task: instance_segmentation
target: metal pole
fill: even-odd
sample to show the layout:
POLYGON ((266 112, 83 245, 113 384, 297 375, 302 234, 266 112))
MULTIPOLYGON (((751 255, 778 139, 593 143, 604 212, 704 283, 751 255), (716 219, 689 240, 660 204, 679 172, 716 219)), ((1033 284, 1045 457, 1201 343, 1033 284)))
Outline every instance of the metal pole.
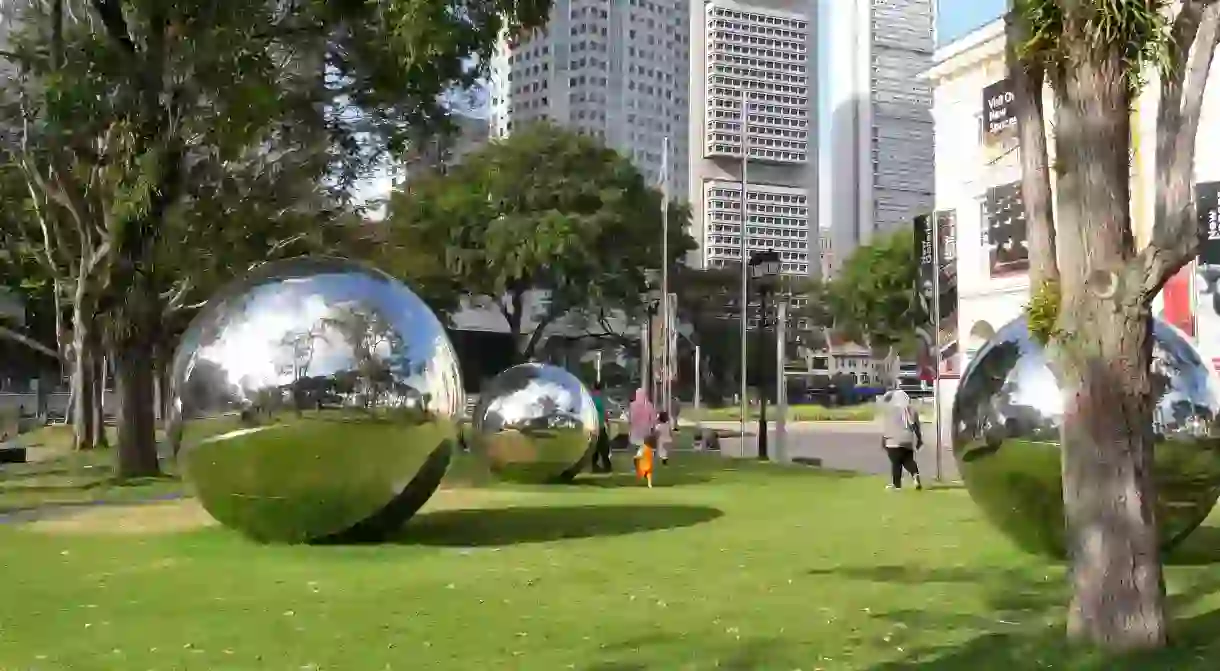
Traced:
POLYGON ((940 323, 940 277, 941 273, 940 242, 940 220, 934 211, 929 218, 931 233, 933 264, 932 272, 933 286, 932 306, 933 354, 934 375, 933 386, 933 400, 935 439, 935 478, 939 483, 943 478, 942 468, 941 387, 940 381, 941 371, 940 323))
POLYGON ((669 137, 663 137, 661 175, 662 213, 662 287, 662 338, 663 350, 661 354, 661 368, 662 372, 661 389, 662 398, 661 409, 672 419, 672 410, 670 402, 670 387, 671 363, 669 355, 669 343, 671 328, 669 321, 670 309, 669 284, 668 207, 668 173, 669 137))
POLYGON ((748 110, 747 93, 743 82, 741 102, 741 144, 742 158, 741 162, 740 245, 740 339, 740 442, 741 456, 745 455, 746 432, 748 408, 747 366, 748 350, 748 261, 747 229, 748 209, 747 201, 748 175, 748 110))
POLYGON ((595 355, 596 377, 596 381, 599 386, 602 382, 602 353, 599 349, 595 355))
POLYGON ((776 340, 776 399, 777 409, 775 443, 775 460, 780 463, 786 463, 788 459, 786 444, 786 416, 787 410, 786 387, 786 378, 784 372, 786 341, 786 328, 788 305, 786 297, 781 296, 777 305, 776 340))
POLYGON ((768 447, 767 402, 768 392, 764 374, 765 366, 766 349, 764 345, 766 333, 768 287, 764 284, 760 289, 759 324, 759 343, 756 349, 758 361, 758 369, 756 373, 757 387, 760 404, 760 414, 758 423, 757 456, 759 460, 764 461, 769 460, 768 447))
POLYGON ((694 351, 695 355, 694 364, 694 405, 696 426, 695 424, 696 437, 695 444, 703 448, 703 437, 701 423, 701 349, 700 345, 695 345, 694 351))

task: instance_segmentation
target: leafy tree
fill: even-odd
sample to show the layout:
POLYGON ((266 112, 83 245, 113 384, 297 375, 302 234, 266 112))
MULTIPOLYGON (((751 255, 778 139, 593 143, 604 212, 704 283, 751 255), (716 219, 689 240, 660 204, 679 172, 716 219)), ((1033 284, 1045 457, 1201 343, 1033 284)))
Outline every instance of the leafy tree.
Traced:
MULTIPOLYGON (((645 269, 658 267, 661 255, 661 201, 659 192, 649 187, 637 169, 625 158, 590 138, 542 121, 517 130, 507 139, 495 141, 446 172, 427 172, 409 181, 405 190, 392 196, 378 264, 429 294, 450 297, 441 303, 452 307, 462 293, 500 310, 524 360, 532 358, 547 327, 566 317, 604 327, 600 334, 609 335, 614 318, 640 316, 646 284, 645 269), (527 315, 530 291, 545 296, 541 309, 527 315), (527 334, 530 321, 537 325, 527 334)), ((671 264, 694 247, 686 232, 690 212, 685 206, 670 203, 669 219, 671 264)))
POLYGON ((873 348, 887 348, 911 341, 915 330, 927 319, 914 291, 918 278, 918 263, 913 237, 909 231, 899 231, 883 237, 871 244, 859 246, 846 260, 839 273, 827 288, 825 298, 836 331, 847 338, 873 348))
POLYGON ((1197 132, 1206 83, 1220 33, 1220 4, 1217 0, 1141 1, 1018 0, 1007 24, 1010 74, 1015 84, 1031 262, 1030 330, 1047 345, 1054 372, 1071 403, 1062 423, 1064 494, 1072 594, 1068 620, 1068 636, 1116 650, 1164 646, 1166 639, 1165 591, 1154 509, 1151 352, 1151 303, 1168 279, 1196 255, 1199 237, 1192 187, 1197 132), (1158 99, 1155 138, 1154 224, 1150 244, 1139 250, 1133 235, 1130 197, 1131 111, 1142 94, 1158 99), (1056 189, 1051 192, 1050 166, 1055 169, 1056 189), (1043 95, 1048 89, 1051 107, 1044 110, 1043 95), (1047 122, 1055 129, 1048 143, 1047 122))
POLYGON ((444 116, 440 96, 450 86, 471 84, 479 74, 468 65, 472 56, 488 56, 502 29, 540 25, 550 3, 508 0, 475 0, 456 12, 444 1, 367 0, 254 3, 225 0, 53 0, 25 7, 6 59, 21 75, 14 80, 4 146, 21 168, 38 210, 44 256, 61 271, 54 277, 76 284, 71 298, 78 371, 86 370, 85 357, 99 348, 101 326, 113 358, 121 401, 119 422, 119 476, 145 475, 158 471, 153 420, 154 375, 149 362, 162 339, 166 302, 186 294, 173 284, 186 258, 192 263, 215 249, 214 242, 167 257, 162 242, 173 237, 173 221, 192 198, 193 176, 212 169, 229 178, 228 166, 261 157, 269 170, 292 152, 326 151, 332 158, 326 177, 342 190, 379 151, 403 149, 409 132, 444 116))

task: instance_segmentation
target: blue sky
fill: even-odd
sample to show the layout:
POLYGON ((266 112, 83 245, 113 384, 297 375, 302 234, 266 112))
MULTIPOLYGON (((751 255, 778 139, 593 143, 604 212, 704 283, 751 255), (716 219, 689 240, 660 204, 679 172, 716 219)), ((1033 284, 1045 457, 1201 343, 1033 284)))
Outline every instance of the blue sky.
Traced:
POLYGON ((938 0, 939 9, 938 18, 938 39, 941 44, 954 40, 999 17, 1005 9, 1006 0, 938 0))

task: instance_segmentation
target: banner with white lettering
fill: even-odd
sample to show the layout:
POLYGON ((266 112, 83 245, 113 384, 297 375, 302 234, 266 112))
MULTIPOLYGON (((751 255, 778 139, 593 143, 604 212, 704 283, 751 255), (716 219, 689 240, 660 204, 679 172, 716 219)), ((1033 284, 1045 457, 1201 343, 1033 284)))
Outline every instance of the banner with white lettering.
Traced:
POLYGON ((1015 136, 1017 131, 1017 122, 1016 113, 1013 105, 1014 99, 1014 93, 1009 79, 1004 79, 985 87, 983 91, 983 112, 982 119, 984 140, 986 144, 992 144, 1006 140, 1015 136))
POLYGON ((1206 182, 1195 184, 1198 230, 1200 237, 1198 255, 1195 265, 1194 292, 1194 315, 1198 347, 1205 360, 1210 360, 1214 368, 1220 371, 1220 182, 1206 182))
POLYGON ((929 380, 933 378, 935 367, 939 364, 941 377, 960 375, 956 343, 958 338, 957 319, 958 303, 956 249, 956 214, 954 209, 916 217, 914 222, 915 248, 919 263, 919 277, 918 296, 928 321, 919 333, 923 345, 920 358, 920 374, 922 379, 929 380), (939 273, 938 281, 934 284, 933 278, 935 273, 939 273), (932 324, 933 316, 939 316, 939 322, 932 324), (934 233, 937 237, 933 243, 934 233))

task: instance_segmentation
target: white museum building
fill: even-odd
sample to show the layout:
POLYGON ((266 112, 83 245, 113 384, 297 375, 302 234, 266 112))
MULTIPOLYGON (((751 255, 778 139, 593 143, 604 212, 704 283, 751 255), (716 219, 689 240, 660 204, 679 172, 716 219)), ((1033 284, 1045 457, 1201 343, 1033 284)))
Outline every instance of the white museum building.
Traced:
MULTIPOLYGON (((935 210, 953 212, 957 227, 952 235, 957 279, 956 365, 941 367, 961 371, 994 331, 1022 314, 1028 299, 1028 253, 1019 186, 1020 172, 1017 143, 1006 108, 1006 68, 1003 20, 998 20, 936 50, 933 67, 923 75, 932 86, 935 133, 935 210)), ((1173 323, 1192 337, 1205 359, 1220 365, 1220 300, 1214 301, 1216 280, 1204 281, 1203 269, 1191 264, 1169 283, 1155 305, 1155 313, 1173 323)), ((1156 86, 1148 86, 1133 114, 1132 214, 1137 246, 1147 243, 1152 224, 1156 86)), ((1208 149, 1220 145, 1220 77, 1213 66, 1197 138, 1196 182, 1202 190, 1220 181, 1220 154, 1208 149)), ((941 389, 942 411, 949 413, 958 380, 944 376, 941 389)), ((1049 92, 1046 106, 1048 118, 1052 112, 1049 92)), ((1053 154, 1054 136, 1047 136, 1053 154)))

